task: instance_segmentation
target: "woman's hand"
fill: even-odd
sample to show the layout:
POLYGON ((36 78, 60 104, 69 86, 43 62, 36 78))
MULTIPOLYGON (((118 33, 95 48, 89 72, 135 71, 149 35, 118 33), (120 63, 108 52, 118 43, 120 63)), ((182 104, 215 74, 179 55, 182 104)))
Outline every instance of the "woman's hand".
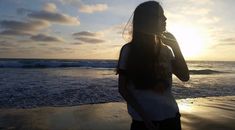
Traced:
POLYGON ((178 44, 176 38, 169 32, 164 32, 162 38, 161 36, 161 41, 162 39, 163 43, 169 46, 173 49, 176 47, 174 46, 178 46, 178 44))

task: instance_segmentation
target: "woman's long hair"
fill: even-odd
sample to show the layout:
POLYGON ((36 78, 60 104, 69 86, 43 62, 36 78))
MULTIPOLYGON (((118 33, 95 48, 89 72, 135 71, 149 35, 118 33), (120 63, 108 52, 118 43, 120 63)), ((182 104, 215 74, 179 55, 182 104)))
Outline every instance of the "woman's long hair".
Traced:
POLYGON ((161 46, 161 40, 155 35, 157 31, 157 30, 159 18, 158 19, 159 9, 162 8, 158 2, 154 1, 149 1, 141 4, 135 9, 133 19, 132 42, 128 43, 130 46, 130 50, 127 57, 126 67, 127 71, 128 77, 134 84, 136 88, 140 89, 144 89, 153 87, 155 85, 156 79, 156 74, 158 70, 156 70, 157 61, 161 46), (155 30, 156 32, 152 33, 154 32, 151 30, 155 30))

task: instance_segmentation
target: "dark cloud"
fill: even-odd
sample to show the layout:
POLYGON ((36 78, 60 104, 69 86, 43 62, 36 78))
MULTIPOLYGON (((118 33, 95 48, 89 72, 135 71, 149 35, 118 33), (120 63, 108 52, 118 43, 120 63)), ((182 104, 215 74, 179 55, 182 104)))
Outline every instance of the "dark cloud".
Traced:
POLYGON ((18 31, 16 30, 5 30, 1 32, 0 31, 0 35, 7 35, 12 36, 10 35, 19 36, 29 36, 33 34, 29 32, 18 31))
POLYGON ((6 52, 7 50, 7 52, 11 50, 13 48, 5 47, 0 46, 0 52, 6 52))
POLYGON ((49 48, 51 52, 51 50, 54 51, 59 52, 63 52, 68 53, 73 52, 73 48, 71 48, 65 47, 67 48, 61 47, 51 47, 49 48))
POLYGON ((26 9, 25 8, 21 8, 17 9, 17 13, 20 14, 25 14, 30 18, 36 19, 39 20, 45 20, 49 22, 64 24, 71 25, 78 25, 80 24, 80 20, 79 22, 78 18, 70 16, 69 15, 57 12, 57 8, 55 4, 53 3, 47 3, 43 6, 42 10, 38 11, 26 9))
POLYGON ((6 29, 1 32, 0 31, 0 35, 17 36, 31 36, 36 33, 36 32, 45 28, 49 26, 49 23, 45 21, 30 21, 24 22, 20 21, 8 20, 2 20, 4 21, 0 21, 0 26, 2 29, 6 29))
POLYGON ((81 41, 78 42, 76 42, 70 43, 74 45, 80 45, 85 43, 81 41))
POLYGON ((10 20, 2 20, 4 21, 0 21, 0 24, 1 28, 8 30, 15 30, 23 32, 27 32, 27 31, 31 32, 33 31, 37 31, 44 28, 49 26, 49 23, 45 21, 31 21, 25 22, 10 20))
POLYGON ((62 42, 63 40, 61 38, 49 36, 42 34, 37 34, 39 35, 31 36, 31 39, 35 41, 48 42, 62 42))
POLYGON ((28 39, 24 39, 22 40, 23 39, 15 41, 18 43, 32 43, 32 40, 28 39))
POLYGON ((13 42, 11 42, 3 40, 1 41, 0 42, 0 46, 3 47, 9 47, 15 45, 15 43, 13 42))
POLYGON ((17 9, 17 13, 23 15, 24 13, 27 17, 27 21, 7 20, 0 20, 0 31, 1 29, 0 35, 15 36, 32 36, 31 38, 32 40, 41 41, 59 41, 61 40, 57 38, 44 35, 33 36, 43 29, 45 29, 49 27, 51 23, 57 23, 71 25, 79 25, 80 21, 75 17, 70 16, 66 14, 60 13, 57 12, 57 8, 55 4, 51 3, 47 3, 42 9, 41 11, 36 11, 24 8, 21 8, 17 9))
POLYGON ((226 38, 219 40, 220 43, 214 46, 217 46, 215 47, 220 46, 226 46, 235 45, 235 38, 233 38, 229 37, 231 38, 226 38))
POLYGON ((87 43, 102 43, 106 41, 101 39, 89 37, 80 37, 75 39, 77 39, 77 40, 87 43))
POLYGON ((235 38, 226 38, 219 41, 223 42, 235 42, 235 38))
POLYGON ((235 44, 235 38, 233 38, 229 37, 231 38, 226 38, 218 40, 218 44, 216 44, 210 47, 213 48, 221 47, 230 46, 234 46, 235 44))
POLYGON ((92 36, 90 37, 98 36, 98 34, 96 33, 91 32, 87 31, 83 31, 75 33, 74 32, 73 36, 92 36))
POLYGON ((73 33, 74 38, 77 40, 78 40, 78 42, 74 42, 73 44, 78 45, 86 43, 102 43, 106 41, 98 37, 101 36, 97 33, 86 31, 80 31, 82 32, 73 33))
POLYGON ((40 20, 44 20, 52 22, 64 24, 75 25, 79 25, 80 23, 80 21, 75 17, 70 16, 66 14, 62 14, 55 12, 50 12, 46 11, 42 10, 44 11, 35 11, 28 13, 27 17, 28 16, 30 18, 38 19, 40 20))

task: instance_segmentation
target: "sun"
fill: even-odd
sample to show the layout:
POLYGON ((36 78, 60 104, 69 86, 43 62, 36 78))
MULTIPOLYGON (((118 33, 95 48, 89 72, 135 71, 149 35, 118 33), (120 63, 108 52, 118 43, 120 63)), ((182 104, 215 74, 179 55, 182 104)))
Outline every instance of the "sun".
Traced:
POLYGON ((178 42, 182 52, 184 56, 188 59, 190 59, 199 56, 202 52, 203 51, 206 40, 206 37, 202 35, 202 31, 201 33, 200 30, 194 27, 176 26, 172 26, 174 27, 169 28, 169 30, 176 38, 178 42))

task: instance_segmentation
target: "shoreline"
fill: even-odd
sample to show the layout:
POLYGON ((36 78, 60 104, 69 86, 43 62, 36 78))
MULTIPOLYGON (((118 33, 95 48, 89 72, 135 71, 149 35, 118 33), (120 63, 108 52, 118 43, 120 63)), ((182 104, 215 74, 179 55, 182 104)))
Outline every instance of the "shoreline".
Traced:
MULTIPOLYGON (((15 129, 48 130, 121 130, 128 130, 130 126, 131 119, 127 112, 126 108, 126 104, 123 102, 111 102, 109 103, 92 104, 88 104, 77 106, 55 107, 42 107, 27 109, 6 108, 0 109, 0 130, 7 129, 15 129)), ((222 97, 215 97, 195 98, 181 99, 176 101, 179 105, 181 116, 182 130, 234 130, 235 128, 234 124, 235 120, 235 96, 226 96, 222 97)))
MULTIPOLYGON (((22 109, 23 110, 38 109, 55 108, 65 108, 85 106, 95 105, 99 105, 111 103, 122 103, 126 104, 124 100, 122 99, 123 100, 111 101, 105 101, 90 103, 71 104, 61 105, 47 105, 43 106, 45 105, 39 106, 31 106, 17 107, 19 106, 13 107, 0 107, 0 113, 3 110, 18 110, 22 109)), ((234 97, 235 100, 235 96, 231 95, 222 95, 220 96, 210 96, 198 97, 192 98, 194 97, 184 98, 185 97, 175 98, 175 99, 177 102, 178 103, 183 101, 184 100, 190 101, 188 100, 194 101, 198 99, 214 99, 228 97, 234 97)))

